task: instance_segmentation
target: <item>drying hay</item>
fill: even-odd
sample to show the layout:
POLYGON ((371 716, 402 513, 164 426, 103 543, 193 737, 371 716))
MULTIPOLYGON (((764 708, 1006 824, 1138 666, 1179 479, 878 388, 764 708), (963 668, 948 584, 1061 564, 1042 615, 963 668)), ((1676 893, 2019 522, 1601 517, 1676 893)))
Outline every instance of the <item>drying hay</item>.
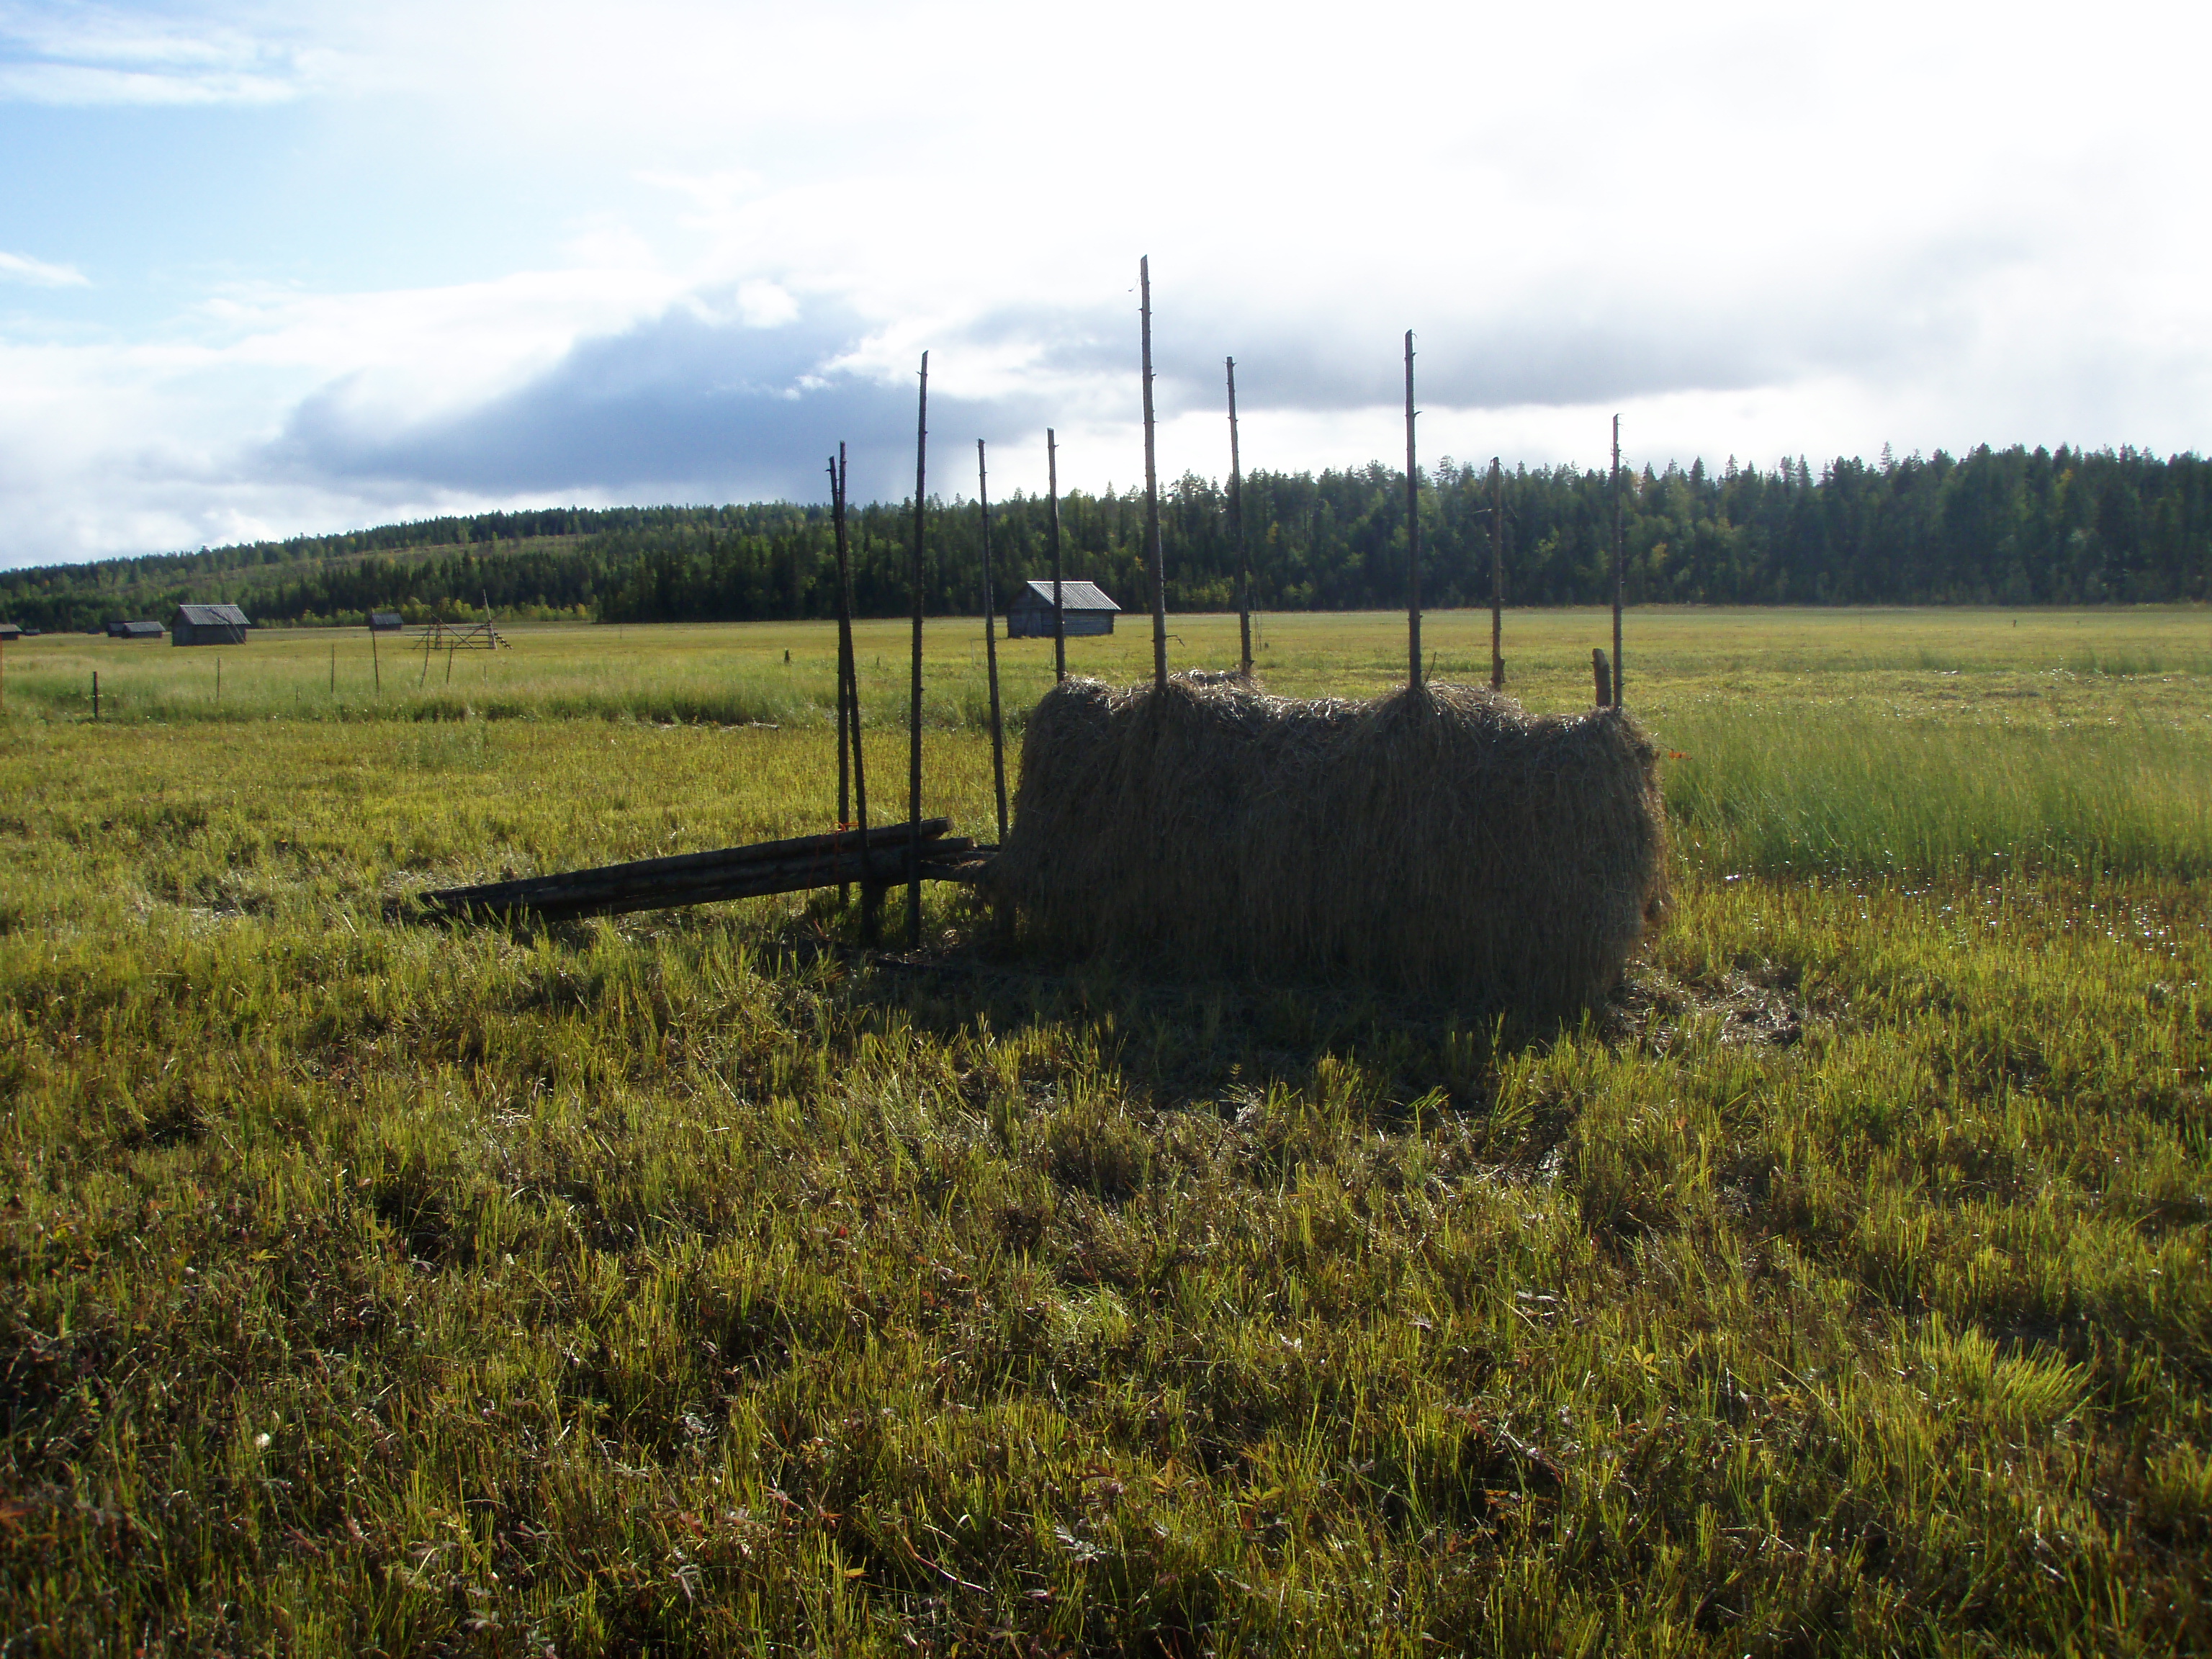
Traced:
POLYGON ((1013 901, 1028 938, 1047 947, 1271 978, 1352 977, 1466 1004, 1568 1012, 1602 999, 1664 907, 1666 848, 1653 745, 1625 711, 1535 718, 1490 690, 1441 685, 1396 691, 1366 703, 1273 699, 1241 682, 1203 684, 1179 676, 1163 692, 1071 679, 1048 693, 1028 720, 1014 823, 991 878, 999 896, 1013 901))

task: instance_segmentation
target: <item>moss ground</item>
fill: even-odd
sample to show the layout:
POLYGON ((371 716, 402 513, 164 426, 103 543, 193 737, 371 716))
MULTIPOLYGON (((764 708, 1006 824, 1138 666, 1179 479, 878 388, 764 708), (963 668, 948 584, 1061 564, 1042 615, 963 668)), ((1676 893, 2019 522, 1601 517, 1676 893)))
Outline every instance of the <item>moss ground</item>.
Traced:
MULTIPOLYGON (((2212 623, 2170 613, 1670 613, 1632 618, 1630 694, 1670 748, 1680 910, 1618 1003, 1577 1029, 1527 1031, 1338 989, 1148 983, 990 957, 957 906, 930 909, 928 951, 868 958, 829 895, 531 932, 428 929, 388 920, 383 902, 412 886, 805 831, 830 816, 823 629, 529 629, 514 653, 455 663, 454 690, 330 694, 327 635, 274 635, 225 655, 225 707, 196 702, 208 654, 77 640, 9 647, 0 742, 0 1634, 9 1653, 1143 1652, 2157 1653, 2212 1645, 2212 1006, 2207 1006, 2212 623), (95 658, 110 703, 96 726, 68 699, 95 658)), ((990 773, 961 623, 934 626, 929 807, 984 825, 990 773)), ((1269 619, 1262 672, 1282 690, 1365 690, 1389 681, 1397 623, 1370 617, 1269 619)), ((1583 696, 1594 612, 1510 619, 1514 684, 1540 708, 1583 696)), ((1482 676, 1487 617, 1431 617, 1443 674, 1482 676)), ((896 628, 864 631, 872 713, 896 707, 896 628)), ((1234 622, 1178 620, 1187 659, 1221 661, 1234 622)), ((1124 636, 1077 660, 1127 673, 1147 646, 1124 636)), ((1021 647, 1013 705, 1042 684, 1037 647, 1021 647)), ((878 781, 903 771, 890 731, 870 751, 878 781)))

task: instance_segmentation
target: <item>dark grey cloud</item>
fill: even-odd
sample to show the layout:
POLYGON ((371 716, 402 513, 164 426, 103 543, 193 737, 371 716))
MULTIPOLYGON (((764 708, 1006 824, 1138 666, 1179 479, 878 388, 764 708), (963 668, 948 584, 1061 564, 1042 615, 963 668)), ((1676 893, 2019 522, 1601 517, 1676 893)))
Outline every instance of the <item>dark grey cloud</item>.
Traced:
MULTIPOLYGON (((686 305, 618 333, 585 340, 532 382, 465 411, 392 430, 366 422, 341 382, 298 404, 270 459, 296 477, 359 489, 465 492, 491 496, 598 492, 631 498, 822 500, 824 459, 841 440, 851 446, 856 498, 896 499, 911 489, 915 386, 826 368, 862 343, 870 328, 858 314, 817 301, 791 323, 761 328, 686 305)), ((1963 240, 1875 272, 1826 279, 1825 291, 1759 300, 1625 289, 1613 295, 1549 294, 1515 312, 1415 318, 1421 399, 1427 407, 1598 404, 1669 392, 1742 390, 1838 370, 1863 379, 1926 373, 1972 333, 1972 295, 1994 269, 2025 256, 2020 247, 1963 240)), ((1243 313, 1213 299, 1155 290, 1155 359, 1162 416, 1220 405, 1223 356, 1237 357, 1240 403, 1248 410, 1343 410, 1394 404, 1403 393, 1400 331, 1362 317, 1243 313)), ((932 396, 933 475, 946 494, 969 488, 974 439, 1029 441, 1047 423, 1071 426, 1079 416, 1134 420, 1138 409, 1138 321, 1134 295, 1085 307, 1015 306, 987 312, 938 345, 939 371, 963 353, 1029 353, 1036 391, 981 400, 932 396), (1127 406, 1102 391, 1126 375, 1127 406)))
MULTIPOLYGON (((849 446, 855 499, 896 498, 912 490, 916 392, 913 382, 890 384, 823 368, 857 344, 866 332, 859 319, 824 309, 779 327, 755 327, 678 307, 635 328, 578 343, 553 369, 518 389, 467 410, 396 431, 371 428, 352 409, 342 384, 298 404, 271 453, 280 465, 324 482, 425 487, 495 495, 524 492, 692 492, 686 499, 823 499, 826 459, 842 441, 849 446)), ((973 441, 1042 423, 1029 399, 978 402, 932 392, 932 447, 948 493, 971 477, 973 441)))
MULTIPOLYGON (((1734 276, 1724 252, 1697 272, 1628 269, 1618 283, 1574 280, 1504 306, 1434 303, 1442 284, 1425 283, 1425 298, 1394 306, 1386 296, 1364 301, 1342 316, 1255 312, 1204 295, 1182 307, 1155 288, 1155 361, 1163 411, 1219 402, 1224 356, 1236 356, 1242 405, 1323 411, 1394 404, 1403 397, 1402 331, 1415 330, 1419 398, 1425 404, 1471 409, 1598 404, 1678 392, 1741 391, 1836 372, 1876 381, 1918 374, 1956 352, 1976 331, 1978 307, 1993 276, 2032 265, 2046 251, 2030 234, 1967 227, 1847 265, 1807 259, 1780 273, 1762 265, 1754 277, 1734 276)), ((1120 357, 1134 364, 1138 323, 1131 304, 1120 357)))

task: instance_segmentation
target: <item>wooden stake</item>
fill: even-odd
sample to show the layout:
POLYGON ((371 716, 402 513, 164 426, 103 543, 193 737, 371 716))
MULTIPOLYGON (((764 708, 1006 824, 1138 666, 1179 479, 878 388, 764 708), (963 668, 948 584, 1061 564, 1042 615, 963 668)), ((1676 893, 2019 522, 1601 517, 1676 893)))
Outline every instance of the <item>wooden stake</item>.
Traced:
POLYGON ((98 673, 96 670, 92 672, 92 711, 93 718, 96 722, 100 717, 100 703, 98 673))
POLYGON ((380 661, 375 629, 373 624, 369 629, 371 637, 374 684, 376 694, 380 699, 380 661))
POLYGON ((1056 439, 1053 429, 1048 428, 1048 489, 1050 503, 1049 521, 1052 557, 1055 678, 1058 683, 1066 678, 1063 599, 1061 533, 1056 483, 1056 439))
MULTIPOLYGON (((921 816, 923 592, 926 484, 927 392, 928 353, 925 350, 921 359, 917 444, 917 478, 914 505, 915 522, 912 571, 912 629, 909 773, 909 823, 919 823, 921 816)), ((921 941, 921 879, 919 860, 908 851, 908 944, 918 949, 921 941)))
POLYGON ((1226 359, 1228 413, 1232 461, 1230 510, 1239 569, 1240 672, 1249 681, 1253 672, 1249 564, 1247 552, 1242 500, 1241 468, 1234 373, 1234 356, 1226 359))
POLYGON ((994 599, 991 573, 990 532, 985 441, 977 440, 981 544, 981 566, 990 726, 999 840, 1003 846, 1007 832, 1008 812, 1003 748, 1000 690, 995 645, 994 599))
MULTIPOLYGON (((842 578, 845 563, 837 458, 832 456, 827 465, 832 494, 831 506, 840 580, 836 616, 838 623, 836 701, 837 758, 836 826, 842 830, 850 823, 850 787, 848 656, 850 622, 845 611, 842 578)), ((840 884, 838 901, 841 908, 849 902, 849 885, 840 884)))
POLYGON ((1146 544, 1152 578, 1156 687, 1164 690, 1167 681, 1164 561, 1159 521, 1155 452, 1152 335, 1148 256, 1140 259, 1140 289, 1142 405, 1146 492, 1146 544))
MULTIPOLYGON (((844 443, 841 443, 836 467, 833 500, 838 580, 841 669, 849 721, 854 791, 861 869, 871 870, 869 823, 857 678, 857 659, 852 635, 854 601, 845 510, 848 466, 844 443)), ((883 887, 877 882, 863 879, 861 894, 863 940, 871 946, 878 943, 883 887)))
POLYGON ((1404 337, 1406 396, 1405 412, 1407 447, 1406 483, 1408 518, 1408 561, 1409 685, 1418 690, 1424 682, 1420 639, 1419 491, 1415 438, 1414 373, 1413 333, 1408 329, 1404 337))
POLYGON ((1601 647, 1593 647, 1592 658, 1595 705, 1601 708, 1612 706, 1614 693, 1614 688, 1605 650, 1601 647))
POLYGON ((1501 690, 1505 681, 1502 652, 1502 598, 1503 594, 1502 549, 1503 508, 1502 504, 1502 469, 1499 458, 1494 456, 1492 471, 1492 687, 1501 690))
POLYGON ((330 660, 330 690, 331 696, 335 696, 335 669, 336 652, 335 642, 331 646, 330 660))
POLYGON ((216 658, 216 702, 219 704, 221 697, 222 680, 222 660, 219 655, 216 658))
POLYGON ((1614 514, 1613 534, 1613 648, 1609 706, 1620 707, 1623 681, 1622 623, 1625 559, 1620 436, 1620 417, 1617 413, 1613 420, 1613 490, 1614 514))

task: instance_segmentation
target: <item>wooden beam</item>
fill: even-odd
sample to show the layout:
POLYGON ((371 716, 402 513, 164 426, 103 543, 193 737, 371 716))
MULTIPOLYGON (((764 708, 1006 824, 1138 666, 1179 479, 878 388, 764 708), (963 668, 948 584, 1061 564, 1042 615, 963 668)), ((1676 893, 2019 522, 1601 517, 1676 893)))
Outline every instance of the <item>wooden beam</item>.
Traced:
POLYGON ((985 441, 978 438, 979 505, 981 517, 982 593, 986 637, 989 717, 999 841, 1002 846, 1007 835, 1008 808, 1004 759, 1000 687, 995 646, 995 605, 991 568, 990 524, 985 441))
MULTIPOLYGON (((914 506, 914 542, 911 574, 912 622, 909 771, 909 820, 921 819, 922 764, 923 630, 923 594, 926 477, 927 351, 921 357, 917 441, 917 479, 914 506)), ((918 863, 908 873, 908 946, 918 949, 921 941, 921 873, 918 863)))
POLYGON ((1251 583, 1242 501, 1241 459, 1237 410, 1234 358, 1226 358, 1228 413, 1231 452, 1231 471, 1230 509, 1239 571, 1240 672, 1249 681, 1253 672, 1251 618, 1251 583))
POLYGON ((1050 505, 1049 524, 1053 580, 1054 659, 1056 683, 1066 678, 1063 598, 1062 544, 1056 479, 1056 440, 1053 428, 1048 428, 1048 491, 1050 505))
POLYGON ((1156 687, 1164 690, 1167 681, 1164 562, 1158 508, 1154 432, 1153 372, 1152 363, 1152 325, 1148 256, 1140 259, 1140 289, 1142 404, 1146 495, 1146 544, 1152 586, 1153 635, 1156 687))
POLYGON ((1409 685, 1418 690, 1423 683, 1419 592, 1419 509, 1415 434, 1414 352, 1413 331, 1407 330, 1404 337, 1407 510, 1408 514, 1408 610, 1409 685))
POLYGON ((1610 706, 1619 707, 1621 700, 1623 675, 1622 636, 1622 617, 1625 578, 1624 514, 1620 437, 1620 417, 1617 413, 1613 418, 1613 651, 1611 668, 1610 706))

